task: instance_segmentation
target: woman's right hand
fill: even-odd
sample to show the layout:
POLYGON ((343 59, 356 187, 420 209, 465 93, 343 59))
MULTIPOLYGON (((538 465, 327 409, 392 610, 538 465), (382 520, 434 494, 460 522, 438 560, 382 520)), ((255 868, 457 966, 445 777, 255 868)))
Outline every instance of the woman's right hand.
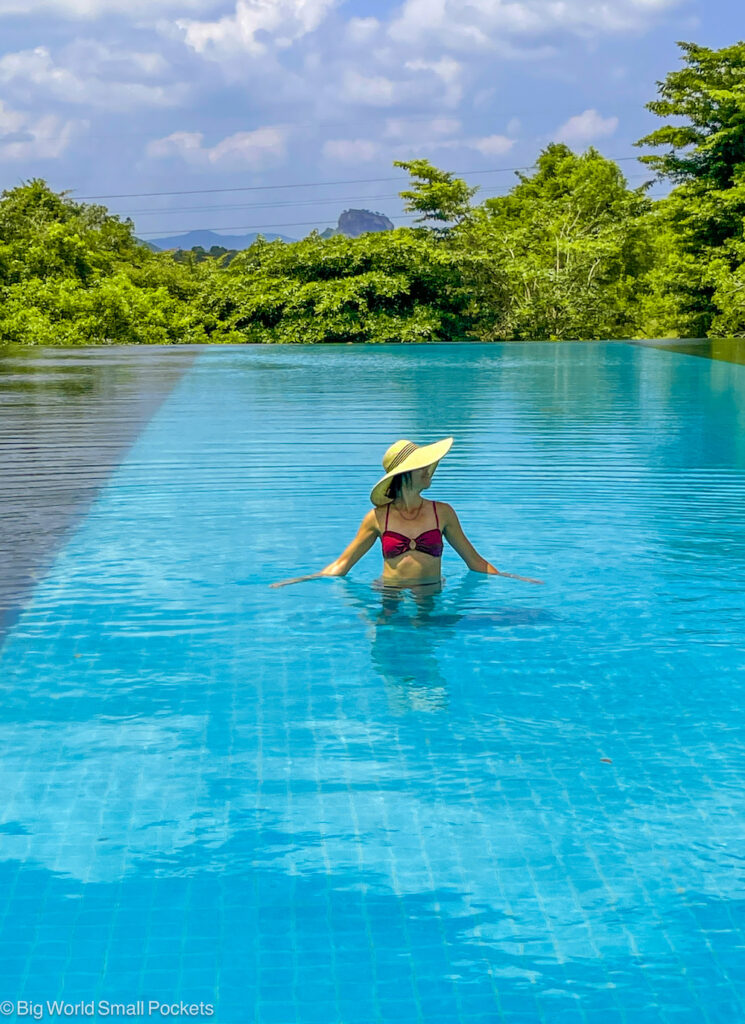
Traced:
POLYGON ((353 541, 337 559, 319 572, 270 584, 270 587, 275 588, 321 577, 334 577, 346 575, 349 570, 373 545, 379 534, 374 510, 370 510, 363 519, 357 534, 353 541))
POLYGON ((321 577, 327 575, 324 571, 316 573, 294 578, 279 581, 269 584, 270 588, 277 588, 321 577))

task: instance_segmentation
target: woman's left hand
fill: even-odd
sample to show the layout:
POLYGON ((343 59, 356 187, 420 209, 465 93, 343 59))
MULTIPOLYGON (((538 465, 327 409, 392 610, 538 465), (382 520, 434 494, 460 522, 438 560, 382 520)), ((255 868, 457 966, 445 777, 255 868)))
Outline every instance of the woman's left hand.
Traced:
POLYGON ((507 573, 499 571, 497 574, 501 576, 504 576, 515 579, 536 584, 544 585, 544 581, 523 577, 515 574, 507 573))

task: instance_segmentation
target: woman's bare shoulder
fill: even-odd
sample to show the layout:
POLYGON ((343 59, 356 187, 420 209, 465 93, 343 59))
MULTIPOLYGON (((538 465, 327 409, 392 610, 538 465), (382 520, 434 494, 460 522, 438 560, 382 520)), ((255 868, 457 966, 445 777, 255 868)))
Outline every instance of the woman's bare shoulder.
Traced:
POLYGON ((444 533, 449 536, 452 532, 460 527, 458 517, 452 505, 446 502, 442 502, 438 500, 437 505, 438 519, 444 533))
POLYGON ((436 503, 438 514, 446 518, 457 517, 453 506, 449 503, 437 500, 436 503))
POLYGON ((363 526, 374 529, 377 533, 382 533, 384 520, 383 513, 384 506, 382 507, 373 507, 368 511, 363 520, 363 526))

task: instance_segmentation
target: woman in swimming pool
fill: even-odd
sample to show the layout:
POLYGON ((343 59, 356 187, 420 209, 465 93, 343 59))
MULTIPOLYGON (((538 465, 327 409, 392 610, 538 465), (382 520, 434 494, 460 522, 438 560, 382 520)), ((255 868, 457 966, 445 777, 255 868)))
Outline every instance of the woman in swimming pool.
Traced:
POLYGON ((385 453, 382 464, 387 473, 376 483, 371 493, 373 508, 365 515, 355 538, 339 557, 319 572, 271 584, 276 587, 322 577, 343 576, 381 538, 384 563, 382 580, 383 586, 400 587, 432 586, 441 582, 441 559, 444 537, 472 571, 537 583, 543 582, 500 571, 479 555, 465 535, 452 505, 423 498, 421 492, 429 487, 439 462, 449 450, 453 441, 451 437, 422 447, 406 440, 397 441, 385 453))

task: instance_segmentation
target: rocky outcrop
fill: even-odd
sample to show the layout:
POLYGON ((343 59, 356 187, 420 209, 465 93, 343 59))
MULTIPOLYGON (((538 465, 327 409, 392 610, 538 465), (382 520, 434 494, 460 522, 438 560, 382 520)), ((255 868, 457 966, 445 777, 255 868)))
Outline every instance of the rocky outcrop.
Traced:
POLYGON ((337 232, 350 237, 356 237, 367 232, 377 232, 395 229, 394 225, 389 218, 382 214, 360 209, 351 209, 343 211, 338 220, 337 232))

